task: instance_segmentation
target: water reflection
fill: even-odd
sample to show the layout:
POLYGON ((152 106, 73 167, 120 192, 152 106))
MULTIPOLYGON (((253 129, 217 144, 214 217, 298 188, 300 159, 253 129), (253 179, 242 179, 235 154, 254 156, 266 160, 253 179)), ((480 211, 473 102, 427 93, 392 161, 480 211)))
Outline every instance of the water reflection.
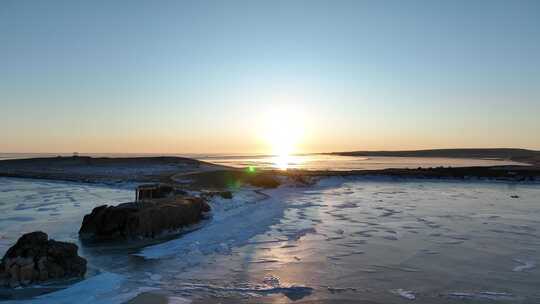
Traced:
MULTIPOLYGON (((245 269, 251 282, 277 281, 284 286, 299 286, 311 288, 312 292, 299 294, 303 300, 322 300, 337 299, 353 301, 361 299, 395 304, 407 297, 436 298, 438 303, 451 303, 460 292, 473 301, 483 299, 488 296, 496 300, 516 300, 535 296, 534 282, 540 282, 539 274, 535 271, 540 245, 536 236, 527 232, 540 229, 536 216, 540 214, 539 206, 533 202, 540 189, 536 186, 518 186, 509 188, 504 185, 434 182, 416 183, 369 182, 344 183, 341 187, 316 190, 309 190, 288 200, 284 218, 265 234, 256 238, 257 245, 249 249, 249 263, 245 269), (520 199, 520 207, 508 205, 515 193, 520 199)), ((293 298, 284 295, 268 303, 289 303, 293 298)))
POLYGON ((196 158, 201 160, 217 164, 235 167, 253 167, 267 169, 281 169, 279 170, 294 169, 323 170, 370 170, 390 168, 416 168, 421 167, 425 168, 442 166, 450 167, 484 166, 507 165, 525 165, 525 164, 509 161, 481 159, 434 158, 394 157, 363 157, 341 156, 320 154, 298 155, 281 154, 279 155, 261 155, 257 156, 247 155, 223 156, 203 156, 196 158))

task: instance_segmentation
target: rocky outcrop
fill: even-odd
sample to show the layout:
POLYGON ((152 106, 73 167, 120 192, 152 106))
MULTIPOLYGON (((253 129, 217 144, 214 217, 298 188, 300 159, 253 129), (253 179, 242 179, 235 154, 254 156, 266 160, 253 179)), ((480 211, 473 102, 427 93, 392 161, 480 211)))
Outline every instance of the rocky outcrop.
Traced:
POLYGON ((22 236, 15 245, 8 250, 2 259, 0 266, 0 285, 12 287, 25 286, 35 283, 51 280, 78 277, 83 277, 86 272, 86 260, 78 255, 78 248, 75 244, 48 239, 48 235, 40 231, 36 231, 22 236))
POLYGON ((271 174, 259 174, 257 175, 249 176, 246 180, 247 183, 251 185, 256 187, 267 188, 275 188, 279 187, 281 183, 280 182, 277 178, 277 177, 271 174))
POLYGON ((210 211, 210 207, 203 199, 195 197, 173 197, 163 199, 133 203, 126 203, 115 206, 109 206, 105 205, 94 208, 91 213, 85 216, 81 227, 79 233, 80 238, 85 241, 95 241, 122 240, 148 238, 153 238, 167 232, 173 231, 185 226, 196 223, 203 217, 204 213, 210 211))
POLYGON ((224 199, 232 199, 233 197, 232 191, 224 190, 222 191, 202 191, 200 194, 200 196, 204 199, 210 199, 214 197, 218 196, 224 199))

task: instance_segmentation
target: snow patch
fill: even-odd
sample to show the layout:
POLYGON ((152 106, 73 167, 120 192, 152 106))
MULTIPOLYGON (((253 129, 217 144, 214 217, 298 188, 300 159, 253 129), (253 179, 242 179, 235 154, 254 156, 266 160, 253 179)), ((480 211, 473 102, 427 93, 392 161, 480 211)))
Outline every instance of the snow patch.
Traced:
POLYGON ((479 291, 481 292, 452 292, 447 295, 450 297, 465 299, 479 299, 500 300, 506 300, 511 299, 514 297, 511 293, 503 292, 483 291, 479 291))
POLYGON ((392 290, 392 293, 396 294, 405 299, 410 300, 415 300, 416 298, 416 296, 414 292, 409 290, 399 289, 395 289, 397 290, 392 290))
POLYGON ((218 198, 210 202, 213 209, 213 217, 205 227, 174 240, 144 248, 141 252, 136 254, 147 259, 156 259, 179 255, 186 255, 186 260, 194 261, 202 255, 214 253, 229 253, 231 247, 245 244, 253 237, 266 231, 281 218, 285 209, 285 197, 294 192, 293 188, 280 188, 258 193, 254 191, 242 191, 236 192, 233 199, 225 201, 218 198))
POLYGON ((521 272, 531 270, 535 268, 536 267, 536 263, 533 261, 528 260, 514 259, 515 262, 521 264, 517 266, 515 266, 512 270, 512 271, 517 272, 521 272))

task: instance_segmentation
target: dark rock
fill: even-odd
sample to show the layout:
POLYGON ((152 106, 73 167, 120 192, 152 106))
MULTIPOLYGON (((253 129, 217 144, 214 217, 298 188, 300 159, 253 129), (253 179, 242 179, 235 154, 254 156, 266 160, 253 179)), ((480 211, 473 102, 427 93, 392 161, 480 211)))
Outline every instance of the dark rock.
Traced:
POLYGON ((139 201, 151 199, 165 198, 173 195, 175 191, 175 188, 169 185, 165 184, 145 184, 137 186, 136 191, 136 200, 139 201))
POLYGON ((115 206, 109 206, 105 205, 94 208, 90 214, 84 216, 83 222, 78 234, 82 240, 89 241, 96 241, 121 240, 147 238, 153 238, 167 232, 173 231, 185 226, 196 223, 203 217, 203 213, 210 211, 210 207, 203 199, 194 197, 174 197, 170 198, 134 203, 126 203, 115 206))
POLYGON ((51 280, 78 277, 83 277, 86 272, 86 260, 78 255, 78 247, 74 244, 65 242, 61 242, 49 239, 46 233, 40 231, 36 231, 22 236, 15 245, 8 249, 1 261, 0 266, 0 285, 12 287, 25 286, 35 283, 51 280))
POLYGON ((289 181, 293 183, 291 185, 299 187, 309 186, 313 186, 318 180, 319 179, 310 176, 306 176, 301 174, 292 174, 288 176, 289 180, 289 181))
POLYGON ((185 196, 188 195, 188 192, 184 190, 180 189, 175 189, 174 192, 175 195, 181 195, 185 196))
POLYGON ((232 199, 233 197, 232 192, 230 191, 221 191, 217 194, 220 196, 225 199, 232 199))
POLYGON ((205 213, 210 212, 211 210, 211 208, 209 204, 204 201, 203 200, 202 208, 202 212, 205 213))
POLYGON ((219 196, 225 199, 232 199, 233 197, 233 195, 231 191, 226 190, 224 191, 206 191, 201 193, 201 197, 207 199, 211 198, 215 196, 219 196))
POLYGON ((257 187, 266 188, 276 188, 281 184, 278 179, 274 176, 269 174, 258 174, 247 179, 247 183, 248 183, 253 186, 257 187))

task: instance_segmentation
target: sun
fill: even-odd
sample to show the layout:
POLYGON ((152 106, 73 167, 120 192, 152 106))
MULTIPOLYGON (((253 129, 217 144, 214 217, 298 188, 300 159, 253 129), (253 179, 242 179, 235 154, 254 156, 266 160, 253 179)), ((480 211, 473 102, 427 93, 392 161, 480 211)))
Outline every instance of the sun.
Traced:
POLYGON ((293 161, 293 154, 298 152, 298 146, 301 140, 303 132, 303 116, 301 111, 292 107, 281 107, 272 109, 267 114, 265 121, 264 135, 266 143, 270 146, 271 154, 273 157, 274 166, 282 170, 286 170, 293 161))
POLYGON ((298 139, 298 138, 294 131, 288 125, 284 125, 280 123, 276 123, 278 124, 274 126, 268 131, 268 140, 271 147, 271 153, 273 157, 274 166, 282 170, 286 170, 291 162, 291 156, 295 150, 295 145, 298 139))

